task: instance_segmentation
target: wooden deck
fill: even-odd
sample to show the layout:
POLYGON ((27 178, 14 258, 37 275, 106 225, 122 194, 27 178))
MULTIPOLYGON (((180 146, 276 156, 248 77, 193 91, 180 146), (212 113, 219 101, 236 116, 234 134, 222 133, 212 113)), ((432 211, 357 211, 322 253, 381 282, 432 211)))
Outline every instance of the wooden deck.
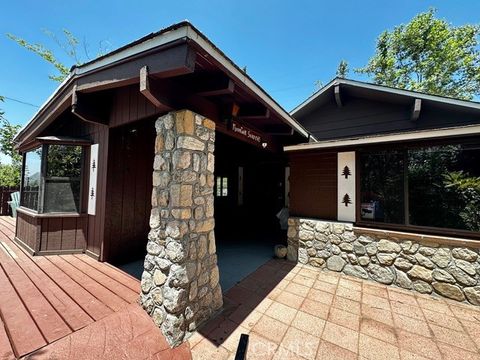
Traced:
MULTIPOLYGON (((114 323, 123 317, 128 317, 135 328, 132 313, 140 320, 136 320, 142 327, 142 333, 152 332, 161 337, 161 333, 136 303, 140 292, 140 282, 136 279, 109 264, 99 262, 83 254, 79 255, 30 256, 12 241, 15 228, 15 219, 8 217, 0 217, 0 359, 20 358, 28 354, 51 353, 50 349, 56 350, 61 349, 71 351, 74 340, 85 339, 87 334, 87 341, 76 341, 76 350, 86 350, 100 342, 104 345, 109 341, 114 349, 119 340, 105 339, 109 334, 102 333, 99 340, 95 338, 95 323, 104 321, 101 325, 103 330, 107 329, 109 323, 114 323), (61 341, 70 337, 69 341, 61 341)), ((118 344, 120 349, 123 344, 118 344)))

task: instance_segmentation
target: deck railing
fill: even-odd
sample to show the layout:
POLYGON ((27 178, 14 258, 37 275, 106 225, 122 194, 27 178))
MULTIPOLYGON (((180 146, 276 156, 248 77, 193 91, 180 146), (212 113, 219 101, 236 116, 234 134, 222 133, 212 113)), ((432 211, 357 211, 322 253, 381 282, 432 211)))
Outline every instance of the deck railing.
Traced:
POLYGON ((11 200, 10 195, 12 193, 16 191, 20 191, 18 187, 6 187, 0 186, 0 216, 9 215, 11 215, 11 210, 7 202, 11 200))

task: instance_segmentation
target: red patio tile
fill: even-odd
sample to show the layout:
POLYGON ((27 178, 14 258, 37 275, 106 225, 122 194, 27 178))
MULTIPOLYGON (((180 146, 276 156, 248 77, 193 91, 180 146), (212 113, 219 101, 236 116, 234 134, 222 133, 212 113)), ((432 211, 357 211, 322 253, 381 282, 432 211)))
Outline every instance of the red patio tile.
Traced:
POLYGON ((458 347, 462 348, 468 351, 475 351, 477 350, 475 345, 468 335, 464 332, 456 331, 439 326, 430 324, 430 327, 432 330, 435 338, 442 342, 458 347))
POLYGON ((395 288, 388 288, 389 299, 403 304, 406 304, 414 306, 418 306, 418 304, 415 295, 412 291, 408 291, 395 288))
POLYGON ((362 304, 362 308, 361 311, 362 317, 369 318, 377 321, 382 322, 388 325, 393 326, 393 320, 392 313, 390 310, 386 310, 382 309, 372 306, 366 304, 362 304))
POLYGON ((362 284, 360 280, 350 278, 346 278, 345 275, 342 279, 341 277, 338 284, 340 286, 351 290, 360 291, 362 290, 362 284))
POLYGON ((368 294, 364 293, 362 299, 362 303, 365 304, 372 306, 372 307, 390 311, 391 309, 389 300, 385 298, 370 294, 368 294))
POLYGON ((394 313, 393 312, 393 316, 395 327, 415 334, 421 335, 425 337, 431 337, 432 335, 429 327, 427 322, 402 315, 394 313))
POLYGON ((362 312, 361 311, 360 303, 349 299, 337 296, 335 296, 332 306, 339 309, 353 313, 358 315, 362 312))
POLYGON ((304 300, 304 297, 299 296, 286 291, 283 291, 276 297, 275 301, 294 308, 299 308, 304 300))
POLYGON ((467 351, 454 346, 449 345, 440 343, 438 344, 441 354, 442 352, 443 358, 443 359, 448 360, 479 360, 480 358, 479 354, 477 353, 467 351))
POLYGON ((307 333, 297 329, 291 326, 287 331, 280 345, 281 347, 289 350, 307 359, 311 359, 315 358, 319 344, 320 338, 307 333))
POLYGON ((327 319, 330 307, 326 305, 309 299, 305 299, 300 308, 300 310, 325 320, 327 319))
POLYGON ((392 311, 395 313, 414 318, 418 320, 424 321, 425 319, 422 311, 419 307, 400 302, 395 301, 391 301, 391 303, 392 311))
POLYGON ((388 293, 384 285, 376 285, 378 284, 367 282, 369 283, 365 282, 363 284, 363 293, 373 295, 384 298, 388 298, 388 293))
POLYGON ((265 337, 257 333, 250 333, 247 354, 247 360, 267 360, 272 359, 274 355, 278 348, 279 341, 274 342, 269 340, 265 337))
POLYGON ((428 323, 444 327, 450 329, 458 331, 463 331, 462 325, 455 317, 446 315, 442 313, 437 312, 424 309, 423 312, 426 319, 428 323))
POLYGON ((357 354, 353 352, 347 350, 339 346, 324 340, 321 340, 316 359, 319 360, 357 360, 357 354))
POLYGON ((337 285, 336 284, 332 284, 324 281, 318 280, 316 280, 313 286, 314 289, 324 291, 333 294, 336 292, 337 285))
POLYGON ((359 344, 359 353, 360 357, 364 359, 375 360, 382 360, 386 359, 393 360, 399 360, 400 356, 398 347, 369 336, 362 333, 360 333, 359 344))
POLYGON ((288 325, 291 323, 295 316, 297 312, 297 310, 293 308, 277 302, 273 302, 270 307, 266 310, 265 314, 288 325))
POLYGON ((341 286, 341 285, 337 287, 336 296, 340 296, 351 300, 359 302, 361 299, 362 295, 360 291, 355 290, 341 286))
POLYGON ((222 346, 218 346, 211 342, 207 339, 201 340, 201 342, 191 349, 192 358, 196 360, 226 360, 230 357, 230 352, 222 346))
POLYGON ((315 281, 315 280, 310 277, 308 277, 299 273, 292 279, 292 282, 309 287, 312 287, 315 281))
POLYGON ((329 315, 328 321, 335 323, 335 324, 343 326, 351 329, 357 331, 359 330, 360 316, 343 310, 331 307, 329 315))
POLYGON ((318 280, 329 283, 335 285, 337 285, 340 278, 340 275, 337 273, 330 272, 325 270, 323 270, 318 274, 317 279, 318 280))
POLYGON ((309 287, 299 284, 291 282, 284 290, 302 297, 308 296, 307 295, 310 289, 309 287))
POLYGON ((396 336, 395 329, 381 322, 377 322, 377 321, 365 318, 361 320, 360 327, 360 333, 386 342, 396 346, 397 344, 397 340, 396 336))
POLYGON ((439 299, 431 297, 429 298, 418 297, 417 300, 418 303, 422 309, 436 312, 450 316, 454 316, 454 315, 444 300, 439 299))
POLYGON ((332 303, 333 299, 333 295, 327 292, 319 290, 312 288, 307 295, 307 299, 308 298, 312 300, 320 302, 324 304, 329 305, 332 303))
POLYGON ((314 336, 320 337, 323 331, 325 324, 325 320, 322 319, 302 311, 298 311, 291 325, 314 336))
POLYGON ((441 359, 441 355, 437 346, 435 342, 431 339, 408 332, 402 330, 398 330, 397 332, 399 347, 400 349, 408 351, 412 353, 420 355, 430 359, 441 359))
POLYGON ((357 353, 358 351, 358 332, 352 330, 342 326, 327 321, 324 330, 322 334, 322 339, 337 345, 347 350, 357 353))
POLYGON ((252 331, 278 344, 280 343, 288 328, 288 325, 267 316, 263 315, 258 321, 254 327, 253 327, 252 331))

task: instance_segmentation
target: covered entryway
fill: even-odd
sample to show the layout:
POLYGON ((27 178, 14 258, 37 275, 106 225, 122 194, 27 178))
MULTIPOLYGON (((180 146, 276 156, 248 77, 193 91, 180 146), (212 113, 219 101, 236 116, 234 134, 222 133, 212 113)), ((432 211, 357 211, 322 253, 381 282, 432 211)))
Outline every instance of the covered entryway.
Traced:
POLYGON ((225 292, 260 266, 272 258, 274 245, 286 243, 286 231, 281 230, 276 214, 285 206, 285 162, 282 155, 268 148, 263 148, 261 143, 255 145, 232 137, 227 134, 217 132, 215 148, 215 235, 222 290, 225 292))
POLYGON ((109 190, 107 193, 105 239, 103 252, 104 260, 118 267, 139 279, 143 271, 143 263, 146 253, 146 246, 150 229, 149 222, 151 207, 152 183, 152 168, 154 153, 155 132, 154 127, 155 119, 150 118, 144 120, 110 129, 109 139, 108 168, 107 185, 109 190))

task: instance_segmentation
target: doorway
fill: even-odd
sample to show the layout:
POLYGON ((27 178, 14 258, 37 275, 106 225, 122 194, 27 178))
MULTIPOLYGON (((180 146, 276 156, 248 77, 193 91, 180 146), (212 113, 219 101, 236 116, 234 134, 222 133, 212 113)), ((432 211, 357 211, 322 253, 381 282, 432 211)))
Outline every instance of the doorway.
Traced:
POLYGON ((154 156, 155 130, 153 118, 110 129, 109 142, 108 164, 105 238, 103 252, 103 260, 115 265, 133 276, 140 278, 142 273, 149 230, 149 220, 151 209, 152 179, 152 167, 154 156))
POLYGON ((285 186, 284 182, 286 161, 282 154, 272 152, 217 132, 215 147, 215 185, 214 189, 215 207, 215 234, 221 286, 224 292, 233 286, 268 260, 272 258, 274 245, 286 243, 286 232, 281 230, 276 214, 285 206, 285 186))

